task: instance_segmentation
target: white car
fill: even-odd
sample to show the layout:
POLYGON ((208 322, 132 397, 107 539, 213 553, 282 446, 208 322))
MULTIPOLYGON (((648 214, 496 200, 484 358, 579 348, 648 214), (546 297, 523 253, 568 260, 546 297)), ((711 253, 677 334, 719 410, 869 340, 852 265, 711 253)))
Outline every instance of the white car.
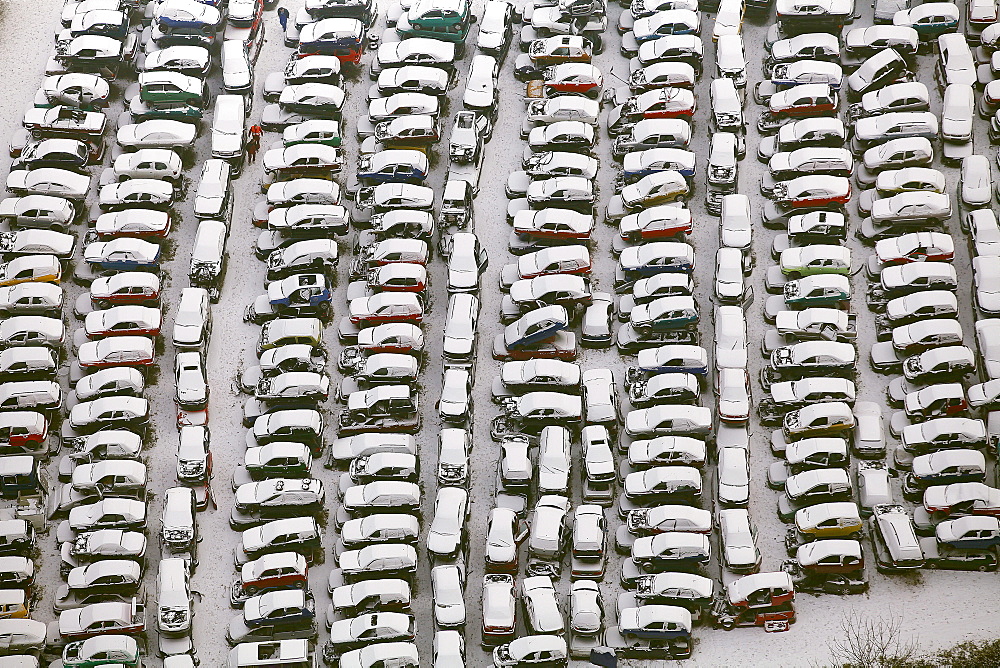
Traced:
POLYGON ((206 343, 211 327, 211 319, 209 297, 207 289, 190 287, 182 289, 180 299, 175 313, 172 340, 175 347, 180 348, 199 348, 206 343))
POLYGON ((720 245, 725 247, 743 249, 748 249, 752 242, 751 206, 749 196, 741 194, 730 194, 723 196, 721 204, 720 245))
POLYGON ((729 368, 746 369, 748 360, 747 347, 747 325, 744 310, 738 306, 723 306, 716 307, 715 316, 715 361, 718 369, 729 368))
POLYGON ((608 369, 591 369, 584 372, 582 376, 585 393, 585 418, 588 425, 600 424, 605 425, 616 425, 619 419, 619 413, 616 388, 612 371, 608 369))
POLYGON ((431 581, 434 610, 434 619, 439 628, 450 628, 463 627, 466 622, 466 608, 464 600, 465 577, 464 570, 460 565, 451 564, 435 566, 431 570, 431 581))
POLYGON ((760 568, 761 556, 756 544, 756 530, 751 521, 748 511, 744 509, 726 509, 719 512, 719 523, 724 565, 728 570, 738 573, 754 573, 760 568))
POLYGON ((195 198, 194 211, 196 217, 220 219, 225 218, 230 196, 230 186, 231 164, 225 160, 219 159, 210 159, 205 161, 195 198))
POLYGON ((465 534, 465 524, 468 513, 468 493, 465 489, 456 487, 441 487, 438 491, 434 507, 434 514, 427 537, 427 550, 433 557, 444 558, 454 558, 462 548, 465 534))
POLYGON ((497 61, 493 56, 485 55, 478 55, 473 58, 470 68, 463 98, 463 103, 466 108, 485 111, 491 113, 495 111, 498 92, 497 82, 499 67, 497 61))
POLYGON ((443 376, 441 393, 438 405, 439 415, 447 422, 461 422, 471 417, 472 398, 471 393, 471 375, 468 369, 460 367, 446 367, 443 376))
POLYGON ((193 124, 170 119, 152 119, 135 124, 131 124, 120 127, 117 133, 117 141, 123 148, 130 149, 153 148, 162 148, 179 150, 189 148, 193 145, 197 135, 197 126, 193 124))
POLYGON ((728 507, 735 506, 746 506, 749 499, 750 478, 749 459, 749 452, 743 447, 725 447, 719 449, 717 474, 718 478, 718 498, 721 504, 728 507))
POLYGON ((749 376, 746 368, 720 368, 718 372, 717 385, 716 389, 718 402, 718 411, 719 419, 725 422, 734 422, 739 423, 746 422, 749 418, 751 406, 749 376))
POLYGON ((167 181, 174 183, 178 182, 183 171, 182 158, 173 150, 161 148, 142 148, 137 151, 123 154, 117 157, 113 164, 114 175, 120 180, 125 179, 155 179, 167 181))
POLYGON ((543 428, 539 437, 538 470, 537 486, 541 494, 567 494, 570 484, 571 458, 571 437, 567 429, 560 426, 551 425, 543 428))
POLYGON ((179 405, 186 410, 199 410, 204 408, 208 402, 209 390, 205 369, 200 352, 179 352, 175 357, 176 398, 179 405))
POLYGON ((745 261, 743 251, 737 248, 724 247, 718 249, 716 255, 715 290, 715 297, 724 304, 742 304, 747 300, 748 288, 745 278, 745 261))
POLYGON ((522 598, 527 618, 526 622, 529 632, 537 634, 562 634, 565 629, 565 621, 557 599, 555 589, 551 578, 546 575, 525 577, 522 581, 522 598))

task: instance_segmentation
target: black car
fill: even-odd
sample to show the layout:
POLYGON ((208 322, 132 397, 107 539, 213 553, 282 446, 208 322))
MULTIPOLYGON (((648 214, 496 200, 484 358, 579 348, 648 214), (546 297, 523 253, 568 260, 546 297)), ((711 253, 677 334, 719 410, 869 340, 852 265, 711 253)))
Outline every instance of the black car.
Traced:
POLYGON ((72 170, 82 173, 91 160, 91 150, 88 144, 74 139, 62 138, 52 138, 29 144, 22 151, 20 157, 12 163, 11 170, 24 169, 30 170, 46 167, 53 167, 72 170))

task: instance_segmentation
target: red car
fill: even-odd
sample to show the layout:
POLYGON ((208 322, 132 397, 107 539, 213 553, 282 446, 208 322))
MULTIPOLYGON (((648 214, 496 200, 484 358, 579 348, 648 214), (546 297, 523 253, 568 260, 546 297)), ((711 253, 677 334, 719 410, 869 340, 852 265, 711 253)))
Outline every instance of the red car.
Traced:
POLYGON ((361 297, 351 300, 349 307, 350 320, 355 323, 375 324, 393 322, 421 322, 423 317, 423 306, 418 296, 412 293, 394 293, 390 292, 377 294, 371 297, 361 297))
POLYGON ((580 94, 593 97, 599 95, 603 85, 603 77, 599 69, 590 63, 564 63, 546 68, 544 75, 544 89, 547 96, 554 94, 580 94))
POLYGON ((769 111, 772 115, 797 117, 816 116, 827 114, 836 111, 839 105, 838 94, 830 88, 829 84, 805 84, 775 93, 769 100, 768 105, 769 111))
POLYGON ((96 307, 103 308, 111 305, 130 304, 141 304, 158 301, 161 288, 160 278, 151 272, 122 272, 106 278, 99 278, 92 283, 90 290, 91 300, 96 307))
POLYGON ((954 241, 950 235, 938 232, 915 232, 891 238, 878 241, 875 246, 875 251, 879 262, 883 264, 900 264, 925 261, 952 261, 954 253, 954 241))
POLYGON ((27 411, 14 411, 0 414, 0 449, 8 455, 7 448, 12 448, 34 450, 48 438, 48 423, 44 415, 40 413, 27 411))
POLYGON ((239 579, 232 586, 231 599, 234 605, 239 605, 249 597, 272 590, 293 588, 302 589, 308 587, 308 566, 305 558, 296 552, 280 552, 266 555, 242 565, 239 579))

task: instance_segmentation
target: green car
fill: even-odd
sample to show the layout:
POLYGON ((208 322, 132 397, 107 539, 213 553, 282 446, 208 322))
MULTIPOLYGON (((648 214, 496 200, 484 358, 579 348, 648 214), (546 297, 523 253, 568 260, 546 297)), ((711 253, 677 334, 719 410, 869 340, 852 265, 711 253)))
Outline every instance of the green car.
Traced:
POLYGON ((837 245, 816 244, 802 247, 795 247, 786 249, 781 252, 779 261, 782 274, 793 277, 807 276, 817 274, 838 274, 849 275, 851 270, 851 254, 850 249, 837 245))
POLYGON ((449 42, 463 43, 468 35, 472 19, 468 0, 417 0, 397 23, 397 30, 404 38, 413 37, 427 37, 449 42))
POLYGON ((314 119, 286 127, 283 132, 282 140, 285 147, 297 144, 310 143, 324 144, 333 147, 340 147, 342 140, 340 123, 334 120, 322 119, 314 119))
POLYGON ((129 635, 107 634, 69 643, 64 647, 62 657, 62 665, 66 668, 89 668, 112 664, 129 668, 138 668, 141 664, 141 658, 139 648, 136 640, 129 635))
POLYGON ((172 71, 157 71, 155 72, 142 72, 139 76, 139 97, 141 101, 152 104, 173 103, 182 103, 204 107, 208 96, 206 84, 203 80, 172 71))
POLYGON ((850 300, 851 292, 850 277, 837 274, 817 274, 794 280, 788 281, 783 287, 783 295, 786 305, 798 307, 815 306, 833 306, 841 302, 850 300))

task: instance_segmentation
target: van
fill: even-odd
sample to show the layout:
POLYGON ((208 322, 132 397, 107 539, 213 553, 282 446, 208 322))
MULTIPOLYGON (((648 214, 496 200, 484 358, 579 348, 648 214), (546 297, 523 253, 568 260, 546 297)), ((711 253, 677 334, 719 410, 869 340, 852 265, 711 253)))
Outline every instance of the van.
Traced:
POLYGON ((873 516, 870 520, 870 530, 873 549, 875 556, 877 569, 881 572, 897 572, 921 568, 925 560, 910 517, 905 508, 897 504, 880 504, 873 507, 873 516))
POLYGON ((242 160, 244 152, 245 130, 244 131, 247 112, 246 99, 243 95, 219 95, 216 99, 213 116, 211 152, 211 157, 225 159, 232 161, 237 174, 242 166, 242 160))
POLYGON ((239 95, 245 95, 252 91, 254 79, 253 68, 247 48, 242 40, 225 40, 222 45, 221 52, 221 66, 224 91, 228 94, 239 95))
POLYGON ((230 651, 226 661, 225 668, 320 668, 319 656, 311 651, 309 639, 287 639, 279 641, 253 642, 241 643, 230 651))
POLYGON ((187 561, 181 558, 169 558, 160 560, 157 581, 157 629, 161 635, 176 636, 188 633, 191 629, 193 612, 187 561))
POLYGON ((731 79, 736 88, 745 88, 747 81, 746 69, 747 63, 742 35, 723 35, 718 38, 716 45, 717 78, 731 79))
POLYGON ((742 99, 737 91, 734 79, 727 77, 713 79, 710 88, 710 93, 712 120, 715 130, 727 132, 739 132, 744 129, 745 124, 742 99))
POLYGON ((228 230, 225 222, 217 220, 203 220, 199 224, 195 237, 189 271, 189 278, 196 287, 208 287, 213 303, 218 300, 218 285, 224 276, 227 257, 225 249, 228 230))

